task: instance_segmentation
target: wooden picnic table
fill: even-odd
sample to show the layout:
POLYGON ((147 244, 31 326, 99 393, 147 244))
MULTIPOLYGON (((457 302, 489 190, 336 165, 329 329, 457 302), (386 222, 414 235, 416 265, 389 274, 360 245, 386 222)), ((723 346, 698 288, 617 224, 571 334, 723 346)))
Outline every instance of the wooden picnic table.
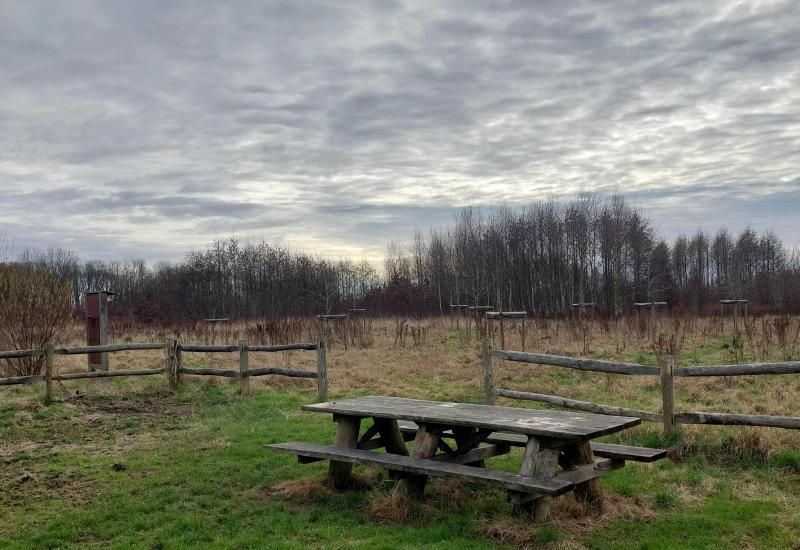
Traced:
POLYGON ((422 495, 428 476, 455 476, 472 482, 503 486, 518 511, 540 522, 546 519, 552 497, 574 490, 577 498, 600 502, 602 495, 597 478, 611 470, 624 466, 625 460, 653 461, 665 456, 665 450, 593 443, 593 439, 638 425, 641 421, 637 418, 581 413, 423 400, 381 396, 367 396, 302 406, 303 410, 332 414, 338 425, 333 446, 293 443, 267 445, 272 450, 299 455, 301 462, 329 459, 331 476, 336 487, 342 489, 350 486, 352 464, 367 464, 386 468, 400 478, 411 495, 422 495), (525 447, 525 452, 519 474, 486 469, 484 460, 508 452, 512 446, 525 447), (359 438, 362 419, 371 418, 372 423, 359 438), (410 457, 405 442, 412 437, 414 442, 410 457), (378 448, 384 448, 386 453, 374 452, 378 448))

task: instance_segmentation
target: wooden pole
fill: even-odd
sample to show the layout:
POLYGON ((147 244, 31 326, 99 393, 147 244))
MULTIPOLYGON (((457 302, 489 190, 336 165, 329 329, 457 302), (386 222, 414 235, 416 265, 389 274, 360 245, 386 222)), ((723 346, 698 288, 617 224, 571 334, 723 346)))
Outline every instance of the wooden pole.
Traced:
POLYGON ((173 361, 174 367, 174 374, 172 378, 172 390, 176 392, 181 382, 181 370, 183 367, 182 352, 181 348, 177 339, 174 342, 174 357, 173 361))
POLYGON ((53 375, 53 346, 48 344, 45 354, 45 372, 46 394, 45 402, 49 405, 53 399, 53 389, 52 385, 53 375))
POLYGON ((249 378, 247 374, 249 366, 249 357, 247 345, 245 341, 241 340, 239 343, 239 371, 240 393, 242 395, 249 393, 249 378))
POLYGON ((319 318, 319 329, 317 355, 317 373, 318 395, 319 401, 323 402, 327 400, 327 391, 328 387, 327 378, 327 365, 326 350, 327 346, 326 342, 324 326, 324 320, 319 318))
POLYGON ((173 366, 171 358, 171 338, 166 338, 164 342, 164 367, 167 380, 171 390, 174 391, 174 386, 172 370, 173 366))
POLYGON ((485 398, 487 404, 495 404, 495 383, 491 351, 491 347, 488 334, 484 336, 482 343, 482 360, 484 380, 485 398))
POLYGON ((525 317, 523 317, 521 323, 521 351, 525 352, 526 334, 526 321, 525 317))
POLYGON ((175 338, 167 338, 165 341, 165 371, 171 391, 177 391, 179 371, 179 366, 177 356, 179 352, 177 341, 175 338))
POLYGON ((663 356, 658 360, 661 371, 662 407, 663 423, 663 431, 666 436, 675 430, 674 376, 675 362, 675 356, 663 356))
POLYGON ((500 333, 501 339, 501 345, 502 349, 506 350, 505 339, 504 322, 504 318, 501 310, 499 318, 500 333))

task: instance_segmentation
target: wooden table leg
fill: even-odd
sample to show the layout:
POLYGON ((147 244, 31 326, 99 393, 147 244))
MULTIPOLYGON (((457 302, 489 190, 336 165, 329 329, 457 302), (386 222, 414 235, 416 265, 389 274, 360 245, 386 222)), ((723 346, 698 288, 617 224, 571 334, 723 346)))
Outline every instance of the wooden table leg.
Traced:
MULTIPOLYGON (((398 421, 394 419, 378 418, 374 418, 373 421, 380 435, 381 441, 387 453, 403 455, 408 457, 408 452, 403 435, 399 428, 398 421)), ((401 473, 391 470, 388 473, 389 478, 394 480, 401 479, 401 473)))
MULTIPOLYGON (((337 429, 333 446, 345 448, 356 448, 357 445, 361 419, 359 417, 343 416, 335 416, 334 419, 337 423, 337 429)), ((352 481, 351 473, 352 469, 352 463, 330 460, 329 473, 334 485, 337 490, 344 490, 352 486, 352 481)))
POLYGON ((394 419, 380 418, 374 418, 374 424, 377 428, 384 446, 387 453, 397 454, 407 456, 409 454, 405 444, 405 441, 399 427, 398 421, 394 419))
MULTIPOLYGON (((437 429, 432 429, 428 424, 420 424, 417 430, 413 449, 411 455, 414 458, 430 458, 435 455, 441 436, 441 430, 437 429)), ((427 480, 427 476, 421 475, 407 478, 403 482, 409 495, 416 498, 422 496, 427 480)))
MULTIPOLYGON (((521 475, 539 478, 550 478, 555 477, 557 470, 559 449, 542 447, 541 443, 536 437, 529 437, 526 444, 524 457, 520 471, 521 475)), ((515 512, 538 522, 546 522, 552 498, 544 496, 532 500, 515 504, 515 512)))
MULTIPOLYGON (((486 435, 480 434, 477 429, 460 427, 454 427, 452 430, 454 434, 457 445, 456 453, 460 454, 464 454, 480 445, 480 444, 486 437, 486 435)), ((481 460, 477 462, 469 463, 467 465, 485 468, 485 461, 481 460)))
MULTIPOLYGON (((573 467, 588 464, 594 464, 595 460, 591 446, 589 441, 582 441, 582 442, 570 444, 563 447, 564 458, 565 462, 573 467)), ((602 490, 600 486, 598 477, 576 485, 574 492, 576 499, 588 502, 592 502, 602 504, 602 490)))

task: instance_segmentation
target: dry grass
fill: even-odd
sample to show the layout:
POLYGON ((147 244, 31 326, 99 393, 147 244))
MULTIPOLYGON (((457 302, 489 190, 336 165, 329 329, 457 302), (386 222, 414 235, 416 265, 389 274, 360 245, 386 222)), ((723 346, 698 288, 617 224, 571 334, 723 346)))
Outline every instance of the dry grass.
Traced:
MULTIPOLYGON (((465 329, 465 319, 459 321, 460 331, 448 317, 416 320, 401 326, 413 326, 424 338, 397 338, 402 319, 372 319, 358 326, 358 335, 343 322, 330 322, 329 381, 331 395, 349 395, 360 392, 439 399, 479 400, 483 393, 477 331, 465 329)), ((680 352, 679 365, 725 363, 741 355, 746 360, 780 360, 797 357, 797 334, 800 329, 800 317, 767 317, 740 323, 743 332, 750 325, 750 338, 743 334, 741 347, 733 350, 730 321, 722 329, 717 318, 668 318, 661 315, 654 324, 647 318, 604 319, 579 323, 572 320, 527 320, 526 350, 583 357, 585 343, 590 357, 654 364, 656 354, 680 352)), ((553 367, 496 362, 497 386, 657 411, 661 408, 658 381, 655 377, 619 376, 577 372, 553 367)), ((800 375, 680 379, 676 383, 677 409, 741 413, 800 416, 800 401, 793 398, 800 393, 800 375)), ((160 341, 173 335, 190 342, 235 342, 242 338, 258 344, 292 341, 315 341, 316 326, 312 319, 295 320, 267 329, 264 320, 209 327, 203 324, 173 329, 112 325, 111 341, 160 341)), ((282 353, 255 353, 250 356, 251 368, 275 366, 314 370, 314 352, 294 351, 282 353)), ((735 449, 769 449, 781 445, 800 445, 800 435, 787 430, 757 429, 759 440, 732 444, 735 449)), ((149 368, 163 364, 163 352, 130 351, 111 355, 112 368, 149 368)), ((183 358, 188 365, 237 369, 237 354, 186 353, 183 358)), ((273 376, 251 380, 251 386, 290 389, 309 388, 309 380, 273 376)), ((58 389, 61 399, 101 390, 102 385, 67 381, 58 389)), ((86 369, 85 356, 60 356, 55 359, 57 372, 71 372, 86 369)), ((521 322, 506 322, 507 349, 521 349, 521 322)), ((742 428, 702 427, 704 433, 716 434, 721 441, 751 432, 742 428)), ((71 328, 69 345, 83 343, 83 327, 77 324, 71 328)), ((14 388, 3 388, 4 396, 14 400, 14 388)), ((220 379, 219 384, 237 384, 236 380, 220 379)), ((697 428, 685 427, 686 434, 696 433, 697 428)), ((18 390, 20 395, 30 395, 24 390, 18 390)))
MULTIPOLYGON (((322 496, 328 496, 336 494, 331 478, 326 476, 308 477, 284 481, 264 488, 262 494, 269 497, 275 496, 287 499, 294 499, 302 501, 307 501, 322 496)), ((352 472, 351 487, 354 490, 374 490, 382 478, 381 471, 370 469, 363 472, 352 472)))
POLYGON ((393 484, 388 487, 376 487, 371 494, 368 504, 365 509, 365 515, 374 522, 387 525, 414 523, 419 524, 434 522, 446 516, 448 509, 455 507, 460 509, 461 504, 468 501, 464 484, 461 480, 453 479, 445 480, 429 480, 423 497, 418 499, 411 498, 403 486, 393 484))
POLYGON ((324 495, 332 495, 336 493, 328 476, 322 477, 309 477, 289 480, 264 488, 262 494, 267 497, 271 497, 275 496, 287 499, 295 499, 306 500, 324 495))
POLYGON ((657 516, 648 499, 610 494, 606 494, 601 508, 578 501, 570 494, 554 500, 551 507, 550 521, 546 526, 507 518, 482 518, 479 522, 480 528, 487 537, 498 543, 510 545, 520 548, 540 548, 544 546, 555 548, 570 549, 585 548, 576 540, 584 538, 595 530, 612 521, 621 519, 632 520, 646 520, 657 516), (568 535, 564 540, 555 540, 548 543, 543 535, 543 528, 550 532, 554 529, 558 532, 568 535))

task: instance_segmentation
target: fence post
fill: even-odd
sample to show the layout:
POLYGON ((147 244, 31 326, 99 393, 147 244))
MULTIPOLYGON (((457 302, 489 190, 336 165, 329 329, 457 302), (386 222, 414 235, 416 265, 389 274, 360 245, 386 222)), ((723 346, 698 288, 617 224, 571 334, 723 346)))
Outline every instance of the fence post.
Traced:
POLYGON ((45 350, 45 374, 46 394, 45 403, 50 404, 53 399, 52 376, 53 378, 53 347, 50 343, 45 350))
POLYGON ((177 390, 178 383, 179 369, 178 360, 177 356, 179 352, 176 338, 169 338, 165 340, 165 370, 170 388, 173 392, 177 390))
POLYGON ((661 371, 662 407, 663 423, 663 431, 666 436, 675 430, 674 416, 675 412, 674 391, 674 378, 675 356, 669 355, 658 358, 658 360, 661 371))
POLYGON ((482 341, 482 350, 481 350, 484 380, 485 398, 487 404, 495 404, 495 382, 491 352, 492 348, 490 344, 488 334, 486 334, 482 341))
POLYGON ((246 395, 249 391, 249 378, 247 372, 249 365, 249 359, 248 348, 246 342, 240 339, 239 344, 239 365, 240 373, 239 377, 240 383, 240 395, 246 395))
POLYGON ((174 378, 173 376, 174 384, 174 390, 176 391, 181 382, 181 369, 183 364, 182 361, 182 353, 180 343, 176 338, 174 346, 174 378))
POLYGON ((323 319, 319 319, 319 330, 317 352, 317 373, 318 395, 320 401, 323 402, 327 400, 327 381, 326 340, 324 328, 325 321, 323 319))
POLYGON ((507 349, 506 346, 505 342, 504 319, 502 311, 502 308, 501 308, 499 316, 500 333, 501 341, 501 345, 503 350, 507 349))

